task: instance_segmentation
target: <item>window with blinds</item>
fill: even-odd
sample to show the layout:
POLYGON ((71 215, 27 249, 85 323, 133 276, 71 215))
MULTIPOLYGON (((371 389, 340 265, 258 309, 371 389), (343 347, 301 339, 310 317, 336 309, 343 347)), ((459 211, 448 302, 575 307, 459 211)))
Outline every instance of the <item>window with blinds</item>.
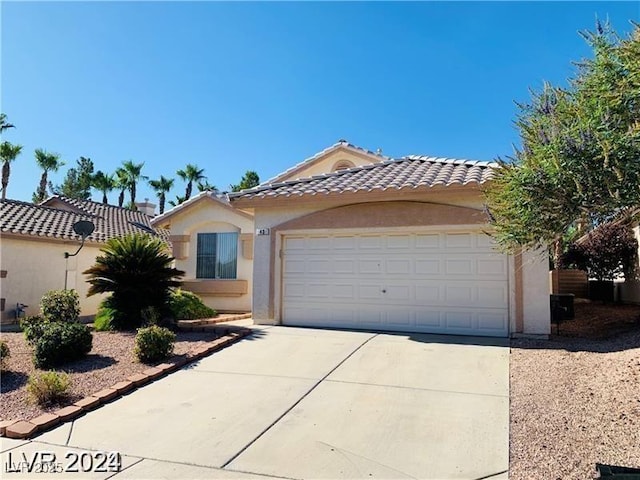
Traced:
POLYGON ((196 278, 223 279, 235 279, 237 274, 237 257, 238 233, 199 233, 197 236, 197 253, 196 278))

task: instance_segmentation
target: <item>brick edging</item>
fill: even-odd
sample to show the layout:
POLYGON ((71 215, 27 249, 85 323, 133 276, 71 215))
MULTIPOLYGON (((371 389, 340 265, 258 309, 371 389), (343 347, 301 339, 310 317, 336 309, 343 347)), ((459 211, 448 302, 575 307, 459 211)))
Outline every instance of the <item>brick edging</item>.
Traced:
POLYGON ((59 409, 51 413, 45 413, 29 420, 0 420, 0 436, 15 439, 28 439, 62 423, 74 420, 88 411, 98 408, 107 403, 179 369, 185 365, 200 359, 214 352, 222 349, 238 341, 251 333, 251 329, 245 328, 227 329, 223 330, 223 336, 191 350, 183 357, 175 357, 162 364, 147 369, 143 372, 131 375, 125 380, 79 400, 73 404, 59 409))

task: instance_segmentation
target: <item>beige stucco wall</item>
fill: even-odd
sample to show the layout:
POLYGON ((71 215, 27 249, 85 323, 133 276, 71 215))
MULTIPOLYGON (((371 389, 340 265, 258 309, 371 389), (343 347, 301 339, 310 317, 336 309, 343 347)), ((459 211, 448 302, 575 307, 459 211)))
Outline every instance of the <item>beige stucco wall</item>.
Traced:
POLYGON ((376 163, 383 159, 364 154, 355 153, 345 149, 339 149, 323 157, 316 162, 310 162, 310 165, 289 174, 278 180, 283 181, 309 177, 328 173, 333 171, 335 165, 339 162, 344 160, 353 163, 354 167, 376 163))
MULTIPOLYGON (((272 252, 280 252, 281 232, 274 232, 274 228, 286 222, 342 204, 349 204, 348 200, 341 201, 334 199, 324 204, 316 199, 314 204, 303 202, 291 202, 286 206, 255 208, 255 229, 270 228, 270 235, 255 236, 254 251, 253 319, 258 324, 277 324, 280 320, 279 304, 280 292, 280 263, 277 258, 272 258, 272 252), (274 301, 269 303, 273 295, 274 301)), ((550 330, 548 267, 546 252, 524 252, 522 256, 522 265, 519 271, 515 272, 515 264, 511 258, 509 262, 510 268, 509 279, 512 294, 510 300, 511 331, 515 333, 516 298, 514 288, 516 276, 521 275, 523 290, 521 295, 522 333, 531 334, 548 334, 550 330)), ((419 197, 424 201, 483 210, 482 199, 478 191, 470 191, 446 192, 427 192, 419 197)), ((387 194, 388 198, 401 201, 408 199, 401 195, 387 194)), ((327 221, 327 229, 331 229, 333 223, 341 225, 345 223, 336 221, 327 221)), ((457 227, 441 223, 439 228, 445 229, 457 227)), ((488 231, 489 226, 485 224, 480 227, 488 231)), ((417 197, 413 195, 409 200, 418 201, 417 197)), ((451 224, 456 222, 451 218, 451 224)))
POLYGON ((549 265, 547 249, 539 249, 537 250, 527 250, 522 253, 523 299, 522 311, 523 317, 523 334, 535 334, 548 335, 550 331, 549 265))
POLYGON ((95 315, 102 295, 86 297, 89 286, 82 272, 94 264, 96 256, 99 255, 99 246, 86 245, 77 256, 64 259, 64 252, 74 253, 80 244, 74 243, 50 242, 35 240, 12 238, 4 236, 0 240, 0 269, 8 271, 6 278, 0 279, 0 297, 6 298, 5 311, 1 313, 3 322, 9 322, 15 319, 15 311, 16 303, 27 304, 26 315, 34 315, 38 313, 40 300, 43 294, 50 290, 63 289, 65 285, 65 270, 67 277, 67 288, 74 288, 78 291, 80 298, 81 316, 95 315))
MULTIPOLYGON (((178 212, 169 219, 171 236, 185 235, 189 237, 189 241, 183 246, 187 258, 176 258, 176 268, 186 271, 184 281, 197 281, 196 276, 197 233, 215 233, 236 232, 240 234, 253 234, 254 229, 252 217, 231 210, 213 200, 205 199, 202 201, 194 204, 178 212)), ((250 311, 252 300, 253 267, 252 260, 243 254, 243 245, 239 238, 238 246, 237 279, 247 281, 247 293, 239 296, 206 295, 200 292, 198 293, 205 304, 219 311, 250 311)), ((228 280, 217 280, 222 283, 228 280)))

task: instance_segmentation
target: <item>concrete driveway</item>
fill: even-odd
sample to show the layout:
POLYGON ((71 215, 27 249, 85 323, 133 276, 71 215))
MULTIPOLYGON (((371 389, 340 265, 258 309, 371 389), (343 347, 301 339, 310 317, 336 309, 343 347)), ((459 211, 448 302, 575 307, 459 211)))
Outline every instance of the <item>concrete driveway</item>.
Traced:
POLYGON ((30 478, 24 474, 6 474, 5 464, 10 452, 14 461, 19 455, 48 450, 61 459, 70 450, 118 451, 124 456, 121 473, 35 475, 31 478, 102 478, 131 479, 218 478, 227 479, 280 477, 299 479, 328 478, 505 479, 508 467, 508 340, 422 335, 400 335, 278 327, 257 328, 253 336, 67 424, 27 442, 2 439, 2 478, 30 478))

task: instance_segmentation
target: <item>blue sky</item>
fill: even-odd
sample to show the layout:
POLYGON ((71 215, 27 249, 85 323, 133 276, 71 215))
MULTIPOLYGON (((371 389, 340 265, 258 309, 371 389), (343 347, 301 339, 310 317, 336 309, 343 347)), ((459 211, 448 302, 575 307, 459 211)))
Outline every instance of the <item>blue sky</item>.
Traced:
MULTIPOLYGON (((23 153, 13 165, 7 197, 29 201, 40 176, 32 153, 36 147, 59 153, 67 165, 51 178, 60 184, 66 170, 80 155, 90 157, 97 168, 111 173, 125 160, 145 162, 144 173, 150 177, 172 176, 188 162, 204 168, 210 182, 224 191, 251 168, 265 180, 343 138, 355 144, 393 156, 420 154, 487 160, 510 154, 518 138, 513 122, 517 110, 513 101, 527 101, 530 88, 539 89, 544 80, 563 86, 575 70, 571 62, 591 54, 577 31, 593 28, 596 17, 609 19, 619 33, 631 31, 630 19, 640 22, 640 2, 474 2, 352 3, 88 2, 40 3, 2 2, 0 108, 17 127, 4 133, 4 140, 24 145, 23 153)), ((154 197, 147 185, 140 185, 137 198, 154 197)), ((169 197, 185 192, 180 179, 169 197)))

